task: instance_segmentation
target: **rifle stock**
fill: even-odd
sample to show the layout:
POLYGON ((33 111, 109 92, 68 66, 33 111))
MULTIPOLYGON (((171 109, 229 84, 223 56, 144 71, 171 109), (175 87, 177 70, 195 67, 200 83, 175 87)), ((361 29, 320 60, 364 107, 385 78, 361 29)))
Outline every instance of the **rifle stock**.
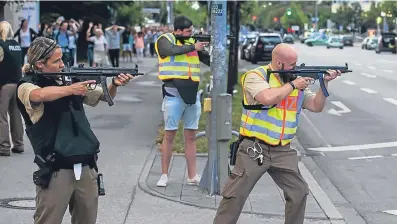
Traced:
POLYGON ((299 66, 297 66, 292 70, 273 70, 275 71, 268 70, 269 73, 289 74, 293 76, 293 78, 297 78, 297 76, 314 78, 312 79, 317 80, 319 80, 320 86, 325 97, 329 97, 329 94, 326 87, 325 86, 324 79, 324 75, 328 75, 328 70, 338 70, 342 73, 345 73, 352 72, 352 70, 349 70, 348 65, 349 64, 345 63, 345 66, 306 66, 304 63, 299 66))
POLYGON ((135 66, 135 68, 115 68, 111 67, 107 68, 100 67, 90 68, 84 68, 84 65, 81 64, 77 67, 66 67, 63 72, 48 73, 36 72, 37 75, 62 77, 61 78, 64 85, 70 85, 74 83, 84 81, 90 80, 94 80, 97 82, 88 86, 89 89, 92 90, 96 88, 97 84, 100 84, 103 90, 104 97, 109 106, 113 106, 114 103, 108 89, 107 81, 107 77, 117 77, 120 73, 129 74, 133 76, 145 75, 138 72, 138 65, 135 66))

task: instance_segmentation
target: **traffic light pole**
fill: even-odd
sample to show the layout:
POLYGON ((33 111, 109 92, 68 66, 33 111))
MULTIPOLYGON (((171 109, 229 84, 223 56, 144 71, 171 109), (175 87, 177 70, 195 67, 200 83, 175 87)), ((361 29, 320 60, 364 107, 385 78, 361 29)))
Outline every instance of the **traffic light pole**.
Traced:
POLYGON ((209 126, 208 131, 208 148, 209 152, 207 164, 203 172, 201 180, 199 184, 199 188, 207 192, 209 195, 220 194, 221 188, 225 183, 229 173, 228 162, 228 143, 231 138, 231 95, 226 93, 227 63, 226 53, 227 45, 226 30, 227 24, 226 20, 227 16, 227 6, 226 1, 211 1, 211 44, 210 49, 211 59, 211 70, 213 78, 213 87, 211 90, 211 109, 208 122, 209 126))
POLYGON ((238 75, 237 73, 238 69, 238 55, 239 31, 240 25, 239 27, 240 14, 239 10, 240 2, 236 0, 232 1, 228 1, 229 9, 230 12, 229 17, 230 31, 230 35, 234 37, 230 39, 229 54, 228 72, 227 89, 227 93, 233 95, 234 87, 237 83, 238 75))

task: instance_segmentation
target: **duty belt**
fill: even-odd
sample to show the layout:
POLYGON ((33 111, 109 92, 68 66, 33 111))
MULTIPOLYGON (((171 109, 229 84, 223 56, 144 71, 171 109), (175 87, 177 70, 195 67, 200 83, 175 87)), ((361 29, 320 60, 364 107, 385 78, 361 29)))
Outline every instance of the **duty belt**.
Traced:
POLYGON ((259 139, 255 137, 241 136, 242 140, 245 139, 251 140, 251 141, 255 142, 255 141, 261 144, 272 147, 276 147, 281 146, 281 141, 279 144, 275 145, 271 145, 262 140, 259 139))

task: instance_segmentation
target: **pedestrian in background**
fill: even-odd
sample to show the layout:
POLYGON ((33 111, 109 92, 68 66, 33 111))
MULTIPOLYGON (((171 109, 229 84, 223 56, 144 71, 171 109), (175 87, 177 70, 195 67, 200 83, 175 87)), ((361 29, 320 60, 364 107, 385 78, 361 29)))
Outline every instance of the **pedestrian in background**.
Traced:
POLYGON ((20 45, 14 39, 14 34, 11 25, 6 21, 2 21, 0 24, 0 156, 10 156, 10 150, 14 153, 20 153, 24 152, 23 136, 24 136, 21 114, 17 106, 17 100, 16 95, 17 83, 22 76, 21 70, 22 56, 22 50, 20 45), (10 138, 10 130, 13 146, 11 149, 10 138), (7 113, 9 115, 10 121, 9 123, 7 113))

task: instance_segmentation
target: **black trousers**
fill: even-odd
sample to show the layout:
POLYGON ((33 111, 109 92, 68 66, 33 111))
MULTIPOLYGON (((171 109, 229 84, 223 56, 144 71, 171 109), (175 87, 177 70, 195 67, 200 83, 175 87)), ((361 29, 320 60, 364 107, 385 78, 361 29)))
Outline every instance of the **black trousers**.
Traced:
POLYGON ((119 63, 120 49, 109 49, 109 56, 111 63, 113 67, 119 67, 119 63))

